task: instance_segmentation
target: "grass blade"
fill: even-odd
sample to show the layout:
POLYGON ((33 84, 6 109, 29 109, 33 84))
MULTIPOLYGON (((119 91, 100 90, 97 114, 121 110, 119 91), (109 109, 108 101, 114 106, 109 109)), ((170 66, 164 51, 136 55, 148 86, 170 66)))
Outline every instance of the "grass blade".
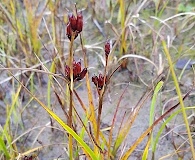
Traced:
POLYGON ((155 155, 156 147, 158 143, 160 136, 162 132, 166 126, 167 123, 171 121, 171 119, 175 117, 180 111, 181 113, 181 110, 179 110, 175 112, 170 115, 171 116, 167 118, 165 122, 164 122, 160 128, 154 141, 154 144, 152 148, 152 159, 155 159, 155 155))
POLYGON ((8 152, 5 144, 1 137, 0 138, 0 151, 1 149, 6 157, 6 159, 10 159, 10 156, 8 152))
POLYGON ((48 112, 51 116, 53 118, 66 130, 69 134, 71 134, 84 149, 90 156, 93 160, 97 160, 96 155, 94 153, 89 147, 81 138, 80 136, 79 136, 67 125, 53 112, 48 108, 39 100, 35 97, 33 96, 34 99, 48 112))
POLYGON ((47 111, 49 115, 59 123, 63 128, 65 130, 73 137, 75 138, 75 139, 81 146, 85 151, 85 152, 89 154, 90 157, 94 160, 98 160, 97 156, 95 154, 90 148, 82 139, 77 133, 73 130, 59 117, 50 109, 36 97, 19 81, 16 77, 15 78, 11 72, 9 73, 18 81, 28 94, 34 98, 34 100, 38 103, 47 111))
MULTIPOLYGON (((140 144, 143 140, 148 134, 149 133, 150 133, 153 128, 166 116, 172 111, 178 107, 180 103, 178 103, 172 107, 161 116, 144 132, 127 151, 123 156, 121 160, 126 160, 131 154, 135 149, 136 148, 138 144, 140 144)), ((184 96, 183 98, 182 96, 182 100, 186 99, 186 97, 188 97, 191 91, 190 89, 184 96)))
POLYGON ((191 149, 191 154, 192 152, 193 159, 195 159, 195 155, 194 146, 191 133, 190 131, 189 124, 187 117, 187 114, 186 113, 184 104, 181 92, 179 85, 174 69, 173 63, 171 59, 171 57, 169 53, 169 51, 166 44, 164 40, 162 40, 162 44, 164 49, 164 52, 167 58, 170 68, 170 69, 173 79, 177 94, 179 98, 179 101, 181 106, 183 117, 185 123, 188 136, 191 149))
MULTIPOLYGON (((154 120, 154 118, 155 106, 158 94, 164 83, 163 81, 159 81, 154 90, 154 92, 150 108, 150 117, 149 126, 151 126, 153 124, 154 120)), ((151 144, 153 148, 154 143, 153 142, 153 135, 151 131, 151 135, 150 133, 149 139, 145 148, 143 155, 142 160, 146 160, 148 156, 148 152, 150 144, 151 144)))

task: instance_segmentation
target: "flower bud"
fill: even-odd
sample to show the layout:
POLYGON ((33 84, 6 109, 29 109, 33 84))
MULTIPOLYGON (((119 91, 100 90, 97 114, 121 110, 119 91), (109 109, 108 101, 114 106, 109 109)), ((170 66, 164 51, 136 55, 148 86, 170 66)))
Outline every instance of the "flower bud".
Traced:
POLYGON ((82 12, 78 12, 77 15, 77 25, 76 29, 79 34, 82 30, 83 28, 83 17, 82 12))

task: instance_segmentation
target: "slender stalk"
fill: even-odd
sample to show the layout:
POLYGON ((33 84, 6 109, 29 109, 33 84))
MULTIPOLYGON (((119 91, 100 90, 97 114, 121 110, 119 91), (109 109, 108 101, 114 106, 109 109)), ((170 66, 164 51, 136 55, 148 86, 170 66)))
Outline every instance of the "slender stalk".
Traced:
POLYGON ((107 71, 108 59, 106 59, 106 65, 104 69, 104 85, 102 89, 100 90, 98 90, 99 96, 99 100, 98 111, 97 126, 96 141, 99 146, 99 138, 100 132, 99 134, 100 130, 101 116, 103 104, 103 97, 106 90, 106 79, 107 73, 106 73, 107 71))
MULTIPOLYGON (((95 106, 94 108, 92 93, 90 85, 89 76, 88 71, 86 74, 86 83, 88 96, 89 110, 89 119, 92 123, 93 127, 93 129, 95 136, 97 135, 96 130, 97 132, 97 121, 95 115, 95 106)), ((80 40, 83 53, 84 63, 85 67, 87 68, 88 65, 86 53, 86 49, 84 47, 81 35, 80 33, 80 40)), ((97 155, 98 152, 98 148, 96 144, 94 147, 94 151, 97 155)), ((96 142, 96 139, 95 140, 96 142)))
POLYGON ((163 39, 162 43, 164 50, 166 56, 170 67, 171 72, 174 82, 174 83, 178 97, 179 97, 179 101, 180 103, 183 116, 183 117, 187 131, 188 136, 191 150, 193 158, 194 160, 195 158, 194 146, 193 142, 192 137, 190 130, 188 121, 186 113, 184 104, 181 92, 179 85, 174 69, 172 62, 171 57, 169 53, 168 49, 164 40, 163 39))
MULTIPOLYGON (((69 89, 70 98, 69 105, 69 113, 68 113, 69 115, 68 124, 71 129, 72 127, 72 119, 73 103, 73 99, 72 95, 74 86, 73 79, 73 44, 75 35, 73 31, 73 33, 71 39, 70 45, 69 58, 70 75, 70 84, 68 85, 69 89)), ((69 159, 72 160, 73 158, 73 141, 72 136, 73 135, 69 134, 69 159)))
POLYGON ((121 28, 122 30, 121 41, 120 54, 123 55, 124 53, 125 51, 126 53, 126 48, 125 33, 125 28, 124 30, 125 26, 125 4, 124 0, 121 0, 119 1, 120 5, 120 10, 119 11, 121 15, 121 28))
MULTIPOLYGON (((69 123, 68 123, 70 128, 72 128, 72 105, 73 107, 72 98, 72 94, 71 87, 69 87, 70 100, 69 113, 69 123)), ((73 141, 72 136, 73 135, 69 134, 69 159, 72 160, 73 158, 73 141)))
POLYGON ((99 146, 99 138, 100 132, 99 134, 100 130, 101 117, 102 109, 103 99, 103 95, 100 95, 99 98, 98 112, 97 125, 96 141, 99 146))
POLYGON ((114 126, 114 124, 116 120, 116 118, 119 108, 121 102, 123 97, 127 90, 128 86, 129 85, 127 85, 120 97, 118 102, 117 105, 114 115, 112 121, 110 132, 109 137, 108 152, 108 156, 109 160, 112 155, 111 150, 112 137, 114 126))

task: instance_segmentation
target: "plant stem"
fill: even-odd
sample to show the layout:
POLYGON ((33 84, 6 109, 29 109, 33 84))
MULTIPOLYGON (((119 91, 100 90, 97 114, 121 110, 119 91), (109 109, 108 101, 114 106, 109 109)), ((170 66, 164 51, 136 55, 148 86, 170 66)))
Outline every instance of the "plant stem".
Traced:
MULTIPOLYGON (((69 87, 70 100, 69 115, 69 123, 68 123, 70 128, 72 128, 72 105, 73 107, 72 98, 72 94, 71 87, 69 87)), ((73 158, 73 143, 72 136, 73 135, 69 134, 69 156, 70 160, 74 159, 73 158)))
MULTIPOLYGON (((72 128, 72 115, 73 105, 73 101, 72 94, 74 86, 73 79, 73 44, 75 35, 73 31, 73 33, 71 39, 70 45, 69 58, 70 75, 70 82, 69 86, 68 84, 70 97, 69 106, 70 104, 69 109, 69 118, 68 123, 70 128, 72 128)), ((72 160, 73 158, 73 141, 72 136, 73 135, 69 134, 69 159, 72 160)))
POLYGON ((106 90, 106 80, 107 72, 106 74, 107 70, 107 66, 108 62, 107 60, 109 59, 106 59, 106 65, 104 69, 104 85, 102 89, 100 90, 98 90, 99 96, 99 100, 98 111, 97 126, 96 141, 99 146, 99 138, 100 132, 99 134, 100 130, 101 116, 102 111, 103 99, 104 94, 106 90))
POLYGON ((121 19, 121 28, 122 30, 121 41, 120 54, 123 55, 124 53, 125 51, 126 53, 126 48, 125 33, 125 4, 124 0, 119 0, 120 8, 119 13, 120 11, 121 19))
MULTIPOLYGON (((97 122, 95 114, 95 108, 94 106, 92 93, 90 84, 89 75, 87 71, 85 78, 86 76, 86 83, 87 89, 88 99, 89 107, 89 111, 87 111, 87 115, 91 115, 87 117, 89 117, 89 121, 92 122, 93 129, 95 137, 94 139, 97 140, 95 139, 97 134, 96 132, 97 130, 97 122)), ((88 66, 87 58, 86 53, 86 49, 84 47, 81 35, 80 33, 80 40, 83 53, 84 63, 85 68, 89 67, 88 66)), ((98 153, 98 148, 96 144, 94 147, 94 152, 97 153, 98 153)))
POLYGON ((172 62, 171 57, 169 53, 168 49, 164 40, 163 39, 162 43, 164 50, 166 56, 169 64, 171 73, 174 81, 174 83, 178 97, 179 97, 179 101, 180 103, 183 116, 183 117, 187 131, 188 136, 190 145, 193 158, 194 159, 195 159, 194 144, 193 146, 192 136, 190 130, 188 121, 186 113, 184 104, 182 96, 178 82, 174 69, 172 62))
POLYGON ((101 116, 102 111, 103 97, 100 93, 99 99, 98 112, 97 125, 96 141, 99 146, 99 138, 100 132, 99 134, 100 130, 101 116))

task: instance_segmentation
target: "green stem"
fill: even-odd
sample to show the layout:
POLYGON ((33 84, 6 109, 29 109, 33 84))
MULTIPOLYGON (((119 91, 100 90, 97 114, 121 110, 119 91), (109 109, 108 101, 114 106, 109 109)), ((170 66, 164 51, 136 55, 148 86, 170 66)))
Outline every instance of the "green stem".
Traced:
POLYGON ((175 84, 177 94, 179 98, 179 100, 181 107, 182 112, 184 121, 186 126, 188 136, 190 145, 193 158, 194 159, 195 159, 194 144, 193 146, 192 136, 190 131, 189 124, 188 122, 186 113, 184 104, 182 96, 179 85, 174 69, 172 62, 171 57, 169 53, 168 49, 164 40, 163 39, 162 43, 164 50, 166 56, 169 64, 171 73, 174 81, 174 86, 175 84))

